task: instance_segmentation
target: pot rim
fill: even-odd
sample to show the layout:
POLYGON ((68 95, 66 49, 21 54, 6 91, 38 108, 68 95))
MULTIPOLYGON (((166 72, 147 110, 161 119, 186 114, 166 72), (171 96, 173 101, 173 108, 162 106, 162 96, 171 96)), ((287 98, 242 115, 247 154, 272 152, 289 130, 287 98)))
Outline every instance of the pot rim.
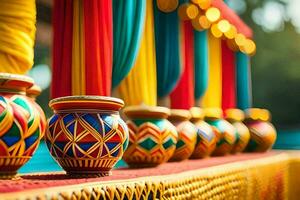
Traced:
POLYGON ((172 121, 173 120, 187 121, 188 120, 191 118, 191 114, 189 110, 183 109, 171 109, 171 113, 168 119, 172 121))
POLYGON ((84 109, 89 109, 104 110, 108 110, 119 111, 124 105, 124 101, 120 99, 112 97, 105 96, 87 95, 75 95, 73 96, 66 96, 60 97, 53 99, 49 102, 49 107, 54 110, 63 110, 84 109))
POLYGON ((16 74, 6 73, 2 73, 1 71, 0 76, 0 90, 4 90, 8 92, 19 91, 25 92, 26 90, 34 85, 34 80, 28 76, 16 74))
POLYGON ((131 106, 125 107, 123 111, 126 116, 131 119, 147 119, 160 118, 167 119, 170 114, 170 109, 165 107, 157 106, 140 105, 138 106, 131 106))
POLYGON ((35 97, 34 98, 40 95, 42 91, 41 87, 35 84, 34 85, 26 90, 26 95, 31 97, 35 97))

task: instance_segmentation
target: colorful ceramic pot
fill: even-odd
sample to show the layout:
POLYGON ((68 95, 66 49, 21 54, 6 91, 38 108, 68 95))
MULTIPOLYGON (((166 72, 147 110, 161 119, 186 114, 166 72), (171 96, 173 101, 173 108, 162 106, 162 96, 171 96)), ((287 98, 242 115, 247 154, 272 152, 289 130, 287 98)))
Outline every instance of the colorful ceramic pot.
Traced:
POLYGON ((33 80, 30 78, 25 76, 0 73, 0 178, 9 178, 15 175, 18 169, 26 163, 30 159, 37 148, 43 133, 39 128, 40 124, 40 114, 32 102, 26 95, 26 89, 30 88, 33 84, 33 80))
POLYGON ((36 97, 38 97, 41 93, 42 90, 41 89, 39 86, 34 84, 34 85, 26 90, 26 95, 31 99, 32 103, 36 108, 38 111, 40 115, 40 132, 44 135, 46 128, 47 122, 46 117, 43 110, 42 109, 36 102, 36 97))
POLYGON ((215 150, 216 146, 217 139, 215 134, 212 128, 209 124, 204 121, 204 113, 203 109, 196 107, 190 109, 191 114, 191 118, 190 120, 195 126, 197 130, 197 140, 194 152, 190 158, 195 159, 204 158, 210 156, 213 151, 215 150))
POLYGON ((246 125, 242 122, 245 118, 243 111, 239 109, 229 109, 225 111, 225 119, 229 122, 235 127, 236 131, 237 138, 234 146, 231 152, 232 153, 238 153, 243 151, 246 147, 250 139, 250 134, 249 130, 246 125))
POLYGON ((253 108, 245 111, 246 115, 245 123, 248 128, 249 128, 251 137, 250 136, 250 141, 246 148, 246 151, 251 152, 264 152, 272 148, 272 147, 275 142, 277 135, 276 129, 274 127, 270 122, 270 114, 268 110, 264 109, 253 108))
POLYGON ((221 156, 230 153, 234 146, 237 137, 235 128, 227 121, 222 118, 223 116, 223 112, 221 109, 217 108, 206 108, 205 111, 205 121, 211 125, 214 131, 217 138, 217 142, 216 149, 214 150, 212 155, 217 156, 221 156))
POLYGON ((132 106, 124 109, 125 114, 129 119, 127 123, 129 130, 130 139, 128 148, 124 154, 123 158, 127 164, 131 167, 139 168, 146 167, 153 167, 168 161, 174 153, 176 146, 178 136, 175 128, 167 119, 170 113, 169 109, 162 107, 140 106, 132 106))
POLYGON ((178 141, 176 145, 176 149, 170 161, 179 161, 187 159, 191 156, 194 151, 196 143, 197 137, 197 131, 196 127, 188 120, 191 118, 190 112, 188 110, 176 109, 171 109, 171 114, 168 119, 175 126, 178 133, 178 141))
POLYGON ((116 98, 96 96, 69 96, 55 99, 50 101, 49 105, 55 114, 49 119, 47 132, 45 138, 48 147, 51 154, 63 169, 70 175, 91 176, 104 176, 109 175, 111 170, 114 166, 121 158, 128 143, 128 129, 125 123, 119 116, 119 111, 124 105, 123 101, 116 98))

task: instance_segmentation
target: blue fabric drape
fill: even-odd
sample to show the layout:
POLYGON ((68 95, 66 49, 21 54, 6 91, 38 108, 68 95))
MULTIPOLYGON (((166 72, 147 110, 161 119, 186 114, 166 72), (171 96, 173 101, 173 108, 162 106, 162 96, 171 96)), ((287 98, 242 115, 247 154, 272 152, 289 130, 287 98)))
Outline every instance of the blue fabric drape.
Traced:
POLYGON ((112 85, 114 89, 119 84, 127 75, 133 66, 136 59, 144 26, 145 17, 146 9, 146 1, 142 0, 113 0, 113 40, 114 38, 113 45, 114 45, 113 52, 113 72, 112 85))
POLYGON ((207 31, 199 31, 195 30, 194 33, 194 54, 195 74, 195 99, 197 99, 201 98, 204 94, 207 88, 208 84, 209 63, 208 58, 208 38, 207 31))
POLYGON ((179 27, 179 20, 178 15, 176 10, 170 13, 165 13, 160 11, 157 6, 156 0, 154 0, 155 29, 156 51, 157 75, 157 91, 159 97, 164 97, 170 94, 176 85, 180 77, 181 71, 180 46, 179 27))
POLYGON ((237 52, 236 55, 236 74, 237 94, 237 104, 238 108, 244 110, 252 107, 252 93, 251 78, 250 57, 247 55, 241 52, 237 52))

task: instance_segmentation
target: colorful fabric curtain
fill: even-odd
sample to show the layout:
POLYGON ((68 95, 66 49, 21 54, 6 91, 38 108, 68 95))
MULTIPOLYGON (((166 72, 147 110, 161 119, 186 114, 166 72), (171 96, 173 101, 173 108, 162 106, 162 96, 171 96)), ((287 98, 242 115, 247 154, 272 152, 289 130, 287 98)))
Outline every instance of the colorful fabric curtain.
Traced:
POLYGON ((223 110, 236 107, 236 83, 235 76, 236 78, 235 69, 235 52, 234 52, 227 46, 226 41, 222 41, 221 46, 222 44, 222 106, 223 110))
POLYGON ((112 51, 113 45, 112 28, 112 2, 109 0, 94 1, 74 0, 55 0, 53 11, 53 28, 54 32, 53 45, 53 67, 52 94, 52 98, 69 95, 100 95, 109 96, 111 91, 112 67, 112 51))
POLYGON ((238 108, 244 110, 252 107, 252 95, 251 78, 251 74, 250 57, 247 55, 241 52, 237 52, 236 55, 236 75, 237 95, 237 104, 238 108))
POLYGON ((119 94, 121 98, 125 101, 126 105, 137 105, 144 104, 152 106, 156 106, 157 98, 156 62, 155 45, 154 20, 153 5, 153 0, 146 0, 146 13, 145 26, 142 37, 141 44, 136 61, 133 67, 126 78, 122 81, 119 87, 119 94))
POLYGON ((209 107, 214 107, 221 108, 222 106, 222 70, 221 49, 221 39, 217 38, 215 38, 210 32, 208 35, 209 57, 209 72, 208 83, 208 87, 204 95, 202 102, 202 106, 206 108, 209 107))
POLYGON ((194 57, 195 75, 195 79, 194 77, 195 83, 195 99, 198 100, 204 95, 206 90, 208 86, 209 66, 209 62, 208 57, 209 59, 208 48, 208 35, 207 31, 200 31, 194 30, 194 57))
POLYGON ((25 74, 33 66, 34 50, 34 44, 36 28, 35 26, 36 22, 36 9, 35 0, 15 0, 13 1, 1 0, 0 17, 0 72, 14 73, 19 74, 25 74))
POLYGON ((178 84, 170 96, 171 98, 171 108, 178 109, 189 109, 194 106, 195 102, 194 101, 194 31, 190 21, 184 21, 183 20, 181 30, 182 28, 182 39, 183 69, 183 73, 180 79, 178 84))
POLYGON ((156 52, 157 74, 157 90, 159 98, 165 97, 169 95, 176 85, 179 79, 182 70, 180 54, 180 45, 179 24, 179 20, 177 10, 173 11, 174 12, 165 13, 159 10, 156 0, 154 2, 155 26, 155 40, 156 52))
POLYGON ((113 54, 113 77, 112 82, 113 88, 119 85, 122 80, 126 77, 130 70, 133 66, 140 46, 140 42, 144 27, 146 3, 144 0, 113 0, 113 27, 114 33, 113 37, 114 41, 113 54))

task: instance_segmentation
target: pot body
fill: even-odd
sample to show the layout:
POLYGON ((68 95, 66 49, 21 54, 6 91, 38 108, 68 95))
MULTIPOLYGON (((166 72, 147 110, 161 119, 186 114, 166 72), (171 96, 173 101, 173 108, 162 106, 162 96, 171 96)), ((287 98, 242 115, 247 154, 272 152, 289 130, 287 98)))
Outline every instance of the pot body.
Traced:
POLYGON ((60 100, 55 106, 51 105, 55 113, 49 120, 48 125, 48 129, 45 136, 46 143, 51 154, 54 158, 67 173, 71 175, 90 176, 105 176, 111 174, 111 170, 121 158, 128 143, 128 129, 125 123, 120 117, 118 109, 110 109, 111 102, 108 102, 104 99, 94 99, 92 98, 82 99, 74 97, 73 98, 60 100))
POLYGON ((239 153, 243 151, 246 147, 247 146, 250 139, 250 134, 249 130, 245 124, 241 122, 238 121, 230 123, 234 126, 234 127, 236 130, 236 134, 237 138, 234 146, 231 152, 232 153, 239 153))
POLYGON ((196 159, 203 158, 210 156, 213 151, 214 151, 216 147, 217 139, 215 134, 212 128, 209 124, 202 120, 198 120, 193 123, 195 125, 197 132, 197 140, 196 144, 195 149, 191 157, 192 159, 196 159))
POLYGON ((250 140, 245 150, 245 151, 250 152, 264 152, 272 148, 272 147, 275 142, 277 135, 276 129, 274 127, 270 122, 257 120, 256 121, 252 121, 246 122, 246 126, 249 128, 250 134, 250 140))
POLYGON ((236 131, 234 127, 227 121, 223 119, 210 119, 206 121, 211 125, 215 133, 217 140, 217 144, 215 150, 214 150, 212 155, 217 156, 222 156, 227 154, 230 153, 233 148, 235 144, 236 138, 236 131))
POLYGON ((153 167, 168 161, 172 156, 176 148, 177 138, 178 136, 175 127, 166 119, 134 119, 127 121, 127 123, 129 130, 129 144, 128 148, 125 153, 123 158, 127 164, 131 167, 137 168, 146 167, 153 167))

